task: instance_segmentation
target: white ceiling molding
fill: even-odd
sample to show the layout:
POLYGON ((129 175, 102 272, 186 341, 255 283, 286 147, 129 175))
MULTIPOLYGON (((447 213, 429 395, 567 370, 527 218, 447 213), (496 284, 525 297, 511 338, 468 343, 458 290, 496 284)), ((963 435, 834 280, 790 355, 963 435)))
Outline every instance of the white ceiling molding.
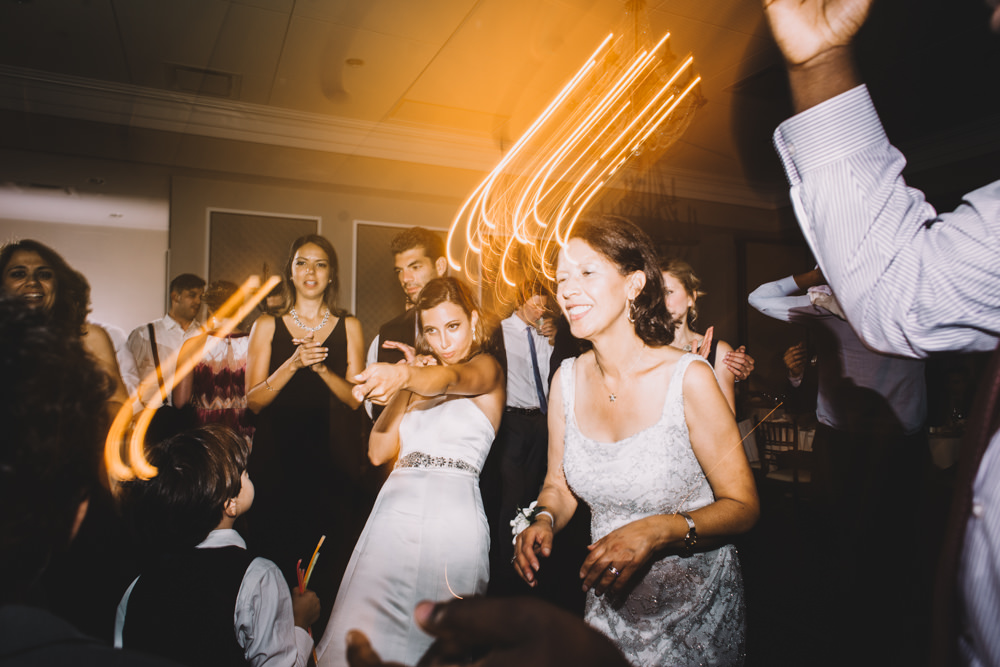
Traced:
MULTIPOLYGON (((470 170, 489 172, 503 155, 492 138, 399 123, 370 122, 195 95, 0 65, 0 108, 10 110, 191 135, 470 170)), ((716 176, 688 171, 674 171, 661 165, 656 167, 662 178, 671 180, 673 196, 769 209, 780 208, 788 203, 786 190, 768 186, 752 187, 741 181, 722 181, 716 176)))

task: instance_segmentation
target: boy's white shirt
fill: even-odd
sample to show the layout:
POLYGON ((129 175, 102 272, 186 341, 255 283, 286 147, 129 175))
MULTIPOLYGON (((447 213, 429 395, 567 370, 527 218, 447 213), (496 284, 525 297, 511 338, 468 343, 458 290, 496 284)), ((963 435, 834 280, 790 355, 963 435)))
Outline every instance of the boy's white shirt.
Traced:
MULTIPOLYGON (((243 648, 246 659, 254 667, 306 667, 314 642, 305 629, 295 626, 290 593, 281 572, 272 561, 259 557, 253 560, 245 573, 237 598, 234 614, 234 627, 239 645, 243 648)), ((196 548, 216 548, 235 546, 246 549, 245 541, 234 529, 215 529, 196 548)), ((114 638, 114 647, 122 649, 122 634, 129 597, 139 577, 128 587, 117 608, 114 638)))

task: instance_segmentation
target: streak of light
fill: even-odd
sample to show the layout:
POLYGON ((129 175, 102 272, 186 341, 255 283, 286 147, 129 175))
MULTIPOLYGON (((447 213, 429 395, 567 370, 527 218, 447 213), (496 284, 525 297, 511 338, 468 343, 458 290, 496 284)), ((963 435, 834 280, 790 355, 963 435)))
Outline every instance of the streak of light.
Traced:
MULTIPOLYGON (((143 445, 145 434, 157 408, 144 406, 133 422, 134 407, 141 404, 139 397, 144 388, 158 385, 157 374, 162 372, 163 362, 160 367, 148 375, 120 409, 113 422, 105 443, 104 458, 106 472, 112 482, 112 487, 119 482, 135 478, 149 479, 157 474, 157 469, 146 460, 143 445), (121 456, 123 442, 127 444, 127 463, 121 456)), ((217 336, 226 337, 281 280, 279 276, 272 276, 261 286, 259 276, 251 276, 216 312, 216 316, 224 325, 217 330, 217 336)), ((177 366, 180 349, 172 355, 170 361, 177 368, 174 373, 164 377, 165 386, 171 387, 188 375, 201 360, 193 355, 177 366)))
POLYGON ((675 59, 667 47, 669 32, 650 48, 627 54, 623 39, 608 35, 460 207, 452 222, 446 246, 449 265, 483 287, 493 289, 496 302, 504 303, 520 282, 540 278, 551 282, 554 272, 551 263, 558 247, 563 246, 573 225, 599 200, 612 181, 639 155, 664 149, 679 138, 700 102, 700 78, 693 72, 694 58, 675 59), (464 256, 460 255, 459 240, 464 239, 464 256))

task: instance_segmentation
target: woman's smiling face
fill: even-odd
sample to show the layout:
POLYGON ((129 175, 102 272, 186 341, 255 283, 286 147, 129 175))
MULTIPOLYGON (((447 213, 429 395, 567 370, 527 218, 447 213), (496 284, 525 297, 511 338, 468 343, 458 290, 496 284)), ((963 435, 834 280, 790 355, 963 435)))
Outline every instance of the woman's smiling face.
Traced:
POLYGON ((8 263, 3 269, 2 283, 4 292, 22 299, 28 306, 50 310, 54 304, 56 292, 56 278, 54 269, 36 252, 29 250, 17 250, 12 254, 8 263))
POLYGON ((569 322, 572 334, 578 338, 587 338, 602 331, 619 318, 623 317, 630 291, 628 278, 622 275, 616 265, 584 241, 574 238, 567 242, 559 254, 556 276, 558 302, 569 322))

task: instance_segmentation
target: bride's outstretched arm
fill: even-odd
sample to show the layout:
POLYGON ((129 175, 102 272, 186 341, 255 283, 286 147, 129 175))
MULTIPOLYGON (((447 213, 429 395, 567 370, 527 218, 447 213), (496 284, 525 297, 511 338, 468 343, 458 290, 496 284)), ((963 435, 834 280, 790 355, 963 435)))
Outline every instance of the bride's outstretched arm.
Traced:
POLYGON ((554 533, 564 527, 575 513, 578 503, 568 486, 562 467, 564 447, 565 419, 562 409, 561 383, 560 378, 562 370, 558 370, 553 377, 549 398, 548 423, 549 436, 548 455, 548 468, 544 484, 537 500, 537 507, 544 509, 548 516, 542 515, 518 535, 515 544, 515 556, 513 564, 519 575, 531 586, 535 586, 535 576, 540 567, 539 557, 548 557, 551 553, 554 533))
POLYGON ((396 456, 400 448, 399 431, 400 422, 405 414, 412 394, 407 391, 399 391, 391 399, 377 420, 370 434, 368 454, 370 461, 375 465, 381 465, 389 461, 396 456))
POLYGON ((465 362, 451 365, 413 366, 402 364, 373 364, 352 379, 357 383, 353 393, 359 401, 367 398, 378 404, 386 404, 396 392, 405 389, 421 396, 453 395, 476 396, 496 391, 503 383, 503 374, 498 362, 490 354, 480 354, 465 362))

